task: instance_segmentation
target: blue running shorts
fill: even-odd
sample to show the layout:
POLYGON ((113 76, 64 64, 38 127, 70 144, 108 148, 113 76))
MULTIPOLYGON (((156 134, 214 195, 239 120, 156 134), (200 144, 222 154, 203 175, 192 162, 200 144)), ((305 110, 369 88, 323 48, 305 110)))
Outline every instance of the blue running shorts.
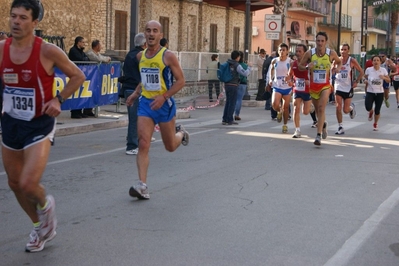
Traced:
POLYGON ((285 89, 273 88, 273 92, 275 92, 279 93, 283 96, 291 94, 292 89, 291 88, 287 89, 285 89))
POLYGON ((155 124, 171 121, 176 114, 176 107, 175 102, 173 98, 169 98, 163 105, 160 109, 156 110, 151 110, 150 103, 154 100, 152 99, 148 99, 142 96, 141 96, 139 100, 138 112, 138 116, 143 116, 147 117, 152 118, 155 124))
POLYGON ((299 92, 294 92, 293 95, 294 99, 300 98, 301 99, 304 101, 308 101, 311 100, 311 97, 309 93, 299 92))

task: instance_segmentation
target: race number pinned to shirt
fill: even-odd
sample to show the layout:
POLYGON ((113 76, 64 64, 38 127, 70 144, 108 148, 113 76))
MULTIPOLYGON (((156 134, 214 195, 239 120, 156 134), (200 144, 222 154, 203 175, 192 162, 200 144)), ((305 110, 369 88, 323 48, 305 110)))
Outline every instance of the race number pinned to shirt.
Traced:
POLYGON ((340 72, 341 76, 340 74, 340 79, 344 81, 347 81, 349 77, 349 71, 347 70, 341 70, 340 72))
POLYGON ((3 93, 3 110, 13 118, 26 121, 30 121, 35 115, 35 90, 32 88, 24 88, 10 87, 6 86, 3 93))
POLYGON ((322 84, 327 83, 326 70, 313 70, 313 81, 314 83, 318 83, 322 84))
POLYGON ((297 91, 305 91, 305 79, 301 78, 296 78, 295 81, 295 87, 297 91))
POLYGON ((160 70, 157 68, 142 68, 141 71, 141 81, 144 86, 145 90, 150 91, 161 91, 161 85, 160 70))

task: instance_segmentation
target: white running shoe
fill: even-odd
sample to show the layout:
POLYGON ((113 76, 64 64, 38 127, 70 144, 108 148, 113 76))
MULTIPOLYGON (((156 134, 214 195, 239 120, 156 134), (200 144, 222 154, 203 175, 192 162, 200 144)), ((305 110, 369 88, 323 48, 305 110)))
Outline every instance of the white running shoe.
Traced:
POLYGON ((328 135, 327 130, 328 124, 326 120, 323 125, 322 134, 322 139, 326 139, 328 135))
POLYGON ((156 139, 157 138, 151 137, 151 142, 154 142, 156 139))
MULTIPOLYGON (((176 132, 182 132, 183 134, 182 142, 181 142, 183 146, 187 146, 189 142, 189 134, 182 125, 178 125, 177 127, 176 125, 176 132)), ((233 122, 231 123, 233 124, 237 124, 239 123, 233 122)))
POLYGON ((145 184, 141 181, 140 180, 137 184, 137 185, 131 187, 129 191, 129 195, 132 197, 136 197, 139 199, 148 200, 150 197, 147 185, 145 184))
POLYGON ((293 134, 292 138, 300 138, 301 136, 301 132, 299 130, 295 130, 294 134, 293 134))
POLYGON ((56 234, 55 230, 51 236, 45 240, 40 240, 38 233, 39 232, 34 229, 33 229, 30 234, 30 241, 26 244, 25 251, 28 252, 38 252, 43 250, 44 248, 45 243, 52 240, 56 235, 56 234))
POLYGON ((341 135, 345 134, 344 129, 344 128, 340 126, 336 132, 334 133, 337 135, 341 135))
POLYGON ((47 240, 51 238, 52 239, 55 235, 55 230, 57 226, 57 221, 55 213, 55 201, 53 197, 54 196, 48 195, 46 198, 47 202, 47 206, 46 209, 42 210, 37 210, 37 211, 39 218, 41 224, 40 225, 38 233, 39 236, 41 241, 47 240))
POLYGON ((355 118, 356 114, 355 104, 353 103, 351 103, 352 109, 349 114, 350 118, 353 119, 355 118))
POLYGON ((137 155, 138 153, 138 148, 130 150, 126 150, 126 155, 137 155))

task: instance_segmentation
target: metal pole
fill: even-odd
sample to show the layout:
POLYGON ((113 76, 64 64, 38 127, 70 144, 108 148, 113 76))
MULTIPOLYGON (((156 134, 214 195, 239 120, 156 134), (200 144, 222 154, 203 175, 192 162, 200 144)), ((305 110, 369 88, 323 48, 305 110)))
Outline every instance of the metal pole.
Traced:
MULTIPOLYGON (((249 45, 250 25, 251 21, 250 10, 251 2, 250 0, 246 0, 246 4, 245 21, 245 27, 244 50, 244 61, 248 62, 249 54, 249 45)), ((245 94, 243 97, 243 100, 250 100, 250 96, 248 92, 248 83, 247 86, 245 94)))
POLYGON ((340 53, 340 49, 341 35, 341 24, 342 20, 341 22, 342 10, 342 0, 339 0, 339 10, 338 27, 338 34, 337 49, 337 53, 341 54, 340 53))
POLYGON ((134 49, 135 45, 134 44, 134 38, 135 36, 138 32, 138 16, 139 18, 138 10, 139 12, 138 4, 138 0, 131 0, 131 10, 130 33, 130 50, 134 49))

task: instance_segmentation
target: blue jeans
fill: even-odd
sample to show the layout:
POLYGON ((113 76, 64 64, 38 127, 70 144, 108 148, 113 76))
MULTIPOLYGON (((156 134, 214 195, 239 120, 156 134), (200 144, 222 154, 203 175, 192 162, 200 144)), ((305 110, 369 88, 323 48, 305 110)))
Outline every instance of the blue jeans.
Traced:
MULTIPOLYGON (((138 148, 138 143, 137 122, 137 113, 139 101, 138 97, 133 104, 132 106, 127 106, 128 116, 129 121, 128 126, 127 137, 127 141, 126 150, 130 150, 138 148)), ((134 91, 133 89, 132 89, 126 89, 124 92, 124 96, 126 100, 134 91)))
POLYGON ((238 86, 226 85, 225 84, 225 88, 226 100, 223 115, 222 120, 223 122, 232 123, 233 121, 233 115, 236 103, 237 97, 237 92, 238 86))
POLYGON ((246 91, 247 84, 239 84, 237 91, 237 97, 235 109, 235 116, 239 116, 240 114, 241 107, 242 103, 243 97, 246 91))

